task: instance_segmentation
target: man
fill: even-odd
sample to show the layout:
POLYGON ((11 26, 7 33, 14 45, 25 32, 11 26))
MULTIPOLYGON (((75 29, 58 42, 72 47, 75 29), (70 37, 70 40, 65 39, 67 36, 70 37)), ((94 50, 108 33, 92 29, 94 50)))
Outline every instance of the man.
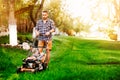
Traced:
POLYGON ((35 33, 36 31, 36 36, 38 36, 38 41, 39 39, 38 44, 38 45, 40 53, 42 53, 44 45, 45 47, 46 45, 46 57, 45 64, 48 65, 50 58, 50 53, 52 46, 52 32, 56 31, 55 30, 55 26, 54 21, 48 18, 48 11, 42 11, 42 19, 38 20, 38 21, 35 28, 36 29, 35 33))

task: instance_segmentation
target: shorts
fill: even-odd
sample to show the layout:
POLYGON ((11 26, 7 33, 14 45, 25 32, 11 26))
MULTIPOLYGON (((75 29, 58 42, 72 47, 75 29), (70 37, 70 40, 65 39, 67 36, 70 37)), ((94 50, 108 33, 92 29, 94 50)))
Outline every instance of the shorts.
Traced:
POLYGON ((47 41, 41 40, 39 40, 38 45, 39 48, 45 48, 51 50, 52 48, 52 40, 47 41))

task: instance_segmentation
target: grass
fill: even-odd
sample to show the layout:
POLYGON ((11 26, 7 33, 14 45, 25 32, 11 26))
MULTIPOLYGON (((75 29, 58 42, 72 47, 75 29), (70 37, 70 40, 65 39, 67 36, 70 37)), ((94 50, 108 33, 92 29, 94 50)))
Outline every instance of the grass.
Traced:
POLYGON ((22 63, 22 59, 26 57, 27 53, 28 52, 21 49, 16 49, 10 48, 0 47, 0 80, 120 80, 120 42, 116 41, 95 40, 81 39, 82 38, 71 37, 57 36, 59 37, 54 37, 53 42, 53 49, 51 53, 51 57, 49 65, 49 68, 45 71, 39 72, 34 74, 32 73, 23 73, 17 74, 16 71, 17 66, 20 66, 22 63))

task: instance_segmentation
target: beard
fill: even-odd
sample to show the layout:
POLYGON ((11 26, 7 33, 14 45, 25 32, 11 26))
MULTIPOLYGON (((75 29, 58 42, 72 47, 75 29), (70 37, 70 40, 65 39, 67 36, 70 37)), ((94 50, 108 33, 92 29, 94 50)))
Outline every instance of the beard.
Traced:
POLYGON ((42 17, 43 20, 47 20, 49 18, 47 17, 42 17))

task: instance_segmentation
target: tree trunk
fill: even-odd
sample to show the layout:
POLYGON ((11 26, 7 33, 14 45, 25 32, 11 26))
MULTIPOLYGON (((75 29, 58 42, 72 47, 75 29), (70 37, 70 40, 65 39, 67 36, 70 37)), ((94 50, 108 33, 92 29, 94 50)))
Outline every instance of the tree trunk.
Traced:
POLYGON ((15 1, 14 0, 10 0, 9 5, 9 23, 8 21, 9 25, 9 39, 10 45, 14 46, 17 45, 17 28, 16 21, 14 15, 14 3, 15 1))
POLYGON ((44 2, 46 0, 41 0, 41 3, 38 8, 35 14, 35 17, 33 17, 33 10, 35 6, 35 3, 38 1, 34 1, 34 5, 30 5, 31 7, 30 14, 30 18, 34 25, 35 27, 36 25, 36 23, 37 19, 42 11, 44 2))
POLYGON ((39 18, 40 14, 42 11, 45 0, 42 0, 40 5, 39 6, 37 12, 36 10, 35 19, 36 20, 39 18))

